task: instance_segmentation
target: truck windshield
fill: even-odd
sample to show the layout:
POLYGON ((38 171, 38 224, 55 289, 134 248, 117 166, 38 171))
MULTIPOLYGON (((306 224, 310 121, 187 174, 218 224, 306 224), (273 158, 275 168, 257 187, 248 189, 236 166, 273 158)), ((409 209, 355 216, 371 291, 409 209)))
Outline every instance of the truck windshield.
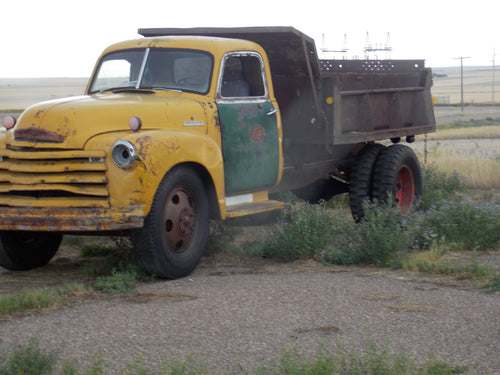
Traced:
POLYGON ((186 91, 204 94, 209 90, 210 81, 212 73, 213 59, 210 54, 200 51, 172 49, 148 49, 119 51, 111 53, 103 57, 93 78, 90 93, 128 89, 144 89, 175 90, 186 91))

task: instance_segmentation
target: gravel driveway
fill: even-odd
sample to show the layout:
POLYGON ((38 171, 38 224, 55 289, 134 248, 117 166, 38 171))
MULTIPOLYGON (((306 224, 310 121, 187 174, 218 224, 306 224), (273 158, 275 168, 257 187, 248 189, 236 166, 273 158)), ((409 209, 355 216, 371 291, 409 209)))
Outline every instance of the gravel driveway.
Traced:
MULTIPOLYGON (((396 352, 409 354, 422 361, 434 352, 438 357, 452 360, 454 364, 472 364, 474 373, 500 374, 500 294, 489 294, 462 287, 460 282, 450 284, 444 279, 433 280, 407 274, 371 268, 325 267, 311 261, 288 264, 263 261, 247 265, 222 263, 212 259, 196 270, 190 277, 173 281, 155 281, 141 285, 139 294, 132 296, 100 296, 89 298, 57 311, 0 322, 0 340, 9 346, 35 337, 47 348, 62 348, 63 358, 77 360, 83 369, 98 355, 103 355, 107 362, 117 373, 139 353, 154 365, 173 358, 182 358, 191 353, 200 361, 223 373, 243 373, 278 356, 294 342, 304 354, 315 354, 319 347, 333 351, 339 343, 357 349, 370 339, 396 352)), ((3 279, 23 278, 22 274, 1 271, 0 284, 3 279)))

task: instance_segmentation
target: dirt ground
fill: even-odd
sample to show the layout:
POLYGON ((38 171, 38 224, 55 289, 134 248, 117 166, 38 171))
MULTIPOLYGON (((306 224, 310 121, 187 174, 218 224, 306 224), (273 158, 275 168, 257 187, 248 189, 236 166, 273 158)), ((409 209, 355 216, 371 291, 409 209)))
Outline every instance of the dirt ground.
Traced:
MULTIPOLYGON (((0 341, 6 346, 17 345, 35 337, 44 348, 61 350, 63 359, 77 362, 81 369, 88 368, 96 358, 104 357, 111 374, 118 374, 139 354, 153 367, 164 361, 183 359, 190 354, 217 373, 230 374, 248 373, 253 368, 268 364, 293 345, 304 355, 313 355, 319 350, 333 351, 344 345, 353 350, 360 350, 371 340, 391 352, 408 354, 420 362, 432 355, 460 364, 470 364, 472 374, 500 374, 500 320, 500 296, 479 291, 471 280, 420 275, 371 267, 352 267, 324 266, 314 261, 283 263, 261 258, 247 259, 224 255, 214 255, 204 258, 199 268, 188 277, 177 280, 156 280, 143 283, 136 294, 118 296, 88 293, 73 301, 70 305, 26 316, 16 316, 0 320, 0 341)), ((69 281, 87 281, 82 269, 83 260, 73 246, 67 246, 48 267, 26 272, 11 272, 0 270, 1 293, 27 288, 57 285, 69 281)))

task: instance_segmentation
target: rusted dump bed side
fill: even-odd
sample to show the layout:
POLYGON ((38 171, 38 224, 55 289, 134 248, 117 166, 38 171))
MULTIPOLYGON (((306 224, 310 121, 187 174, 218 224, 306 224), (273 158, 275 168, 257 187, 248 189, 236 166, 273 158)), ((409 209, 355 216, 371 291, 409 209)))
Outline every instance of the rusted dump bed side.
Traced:
POLYGON ((425 68, 423 60, 384 60, 380 61, 362 60, 321 60, 324 94, 327 102, 333 104, 326 104, 325 111, 327 117, 329 140, 334 145, 355 143, 416 135, 435 131, 435 121, 431 93, 432 77, 430 69, 425 68))

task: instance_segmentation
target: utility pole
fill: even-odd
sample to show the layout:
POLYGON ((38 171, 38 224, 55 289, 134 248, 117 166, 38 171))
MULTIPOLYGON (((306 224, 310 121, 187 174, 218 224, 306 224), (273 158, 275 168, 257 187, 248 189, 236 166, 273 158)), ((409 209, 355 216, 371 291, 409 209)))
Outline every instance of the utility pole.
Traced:
POLYGON ((496 57, 495 51, 495 47, 493 50, 492 68, 492 104, 496 103, 495 102, 495 97, 494 99, 495 93, 495 55, 496 57))
POLYGON ((466 59, 470 58, 470 55, 469 57, 465 57, 461 56, 453 59, 460 59, 461 61, 461 112, 463 112, 464 103, 463 96, 463 60, 466 59))

